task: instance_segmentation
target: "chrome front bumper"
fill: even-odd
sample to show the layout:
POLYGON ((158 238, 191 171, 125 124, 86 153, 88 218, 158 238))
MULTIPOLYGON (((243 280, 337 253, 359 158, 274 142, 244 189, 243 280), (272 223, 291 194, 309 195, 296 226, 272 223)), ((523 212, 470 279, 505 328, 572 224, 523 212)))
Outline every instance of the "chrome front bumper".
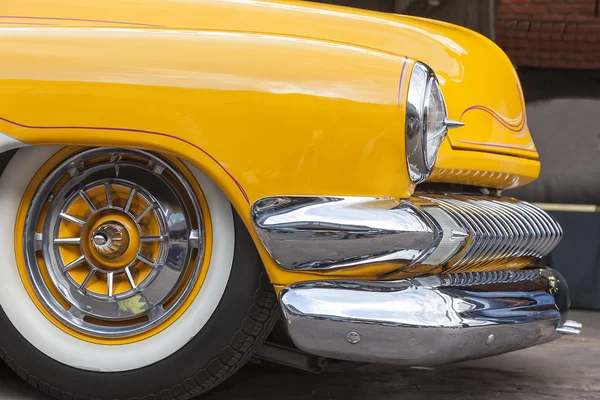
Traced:
POLYGON ((563 277, 550 268, 511 271, 459 273, 390 281, 315 281, 294 284, 280 291, 280 300, 290 336, 298 348, 309 353, 344 360, 389 363, 414 366, 441 364, 496 355, 548 342, 558 338, 563 334, 578 334, 582 324, 565 319, 569 304, 568 288, 563 277))

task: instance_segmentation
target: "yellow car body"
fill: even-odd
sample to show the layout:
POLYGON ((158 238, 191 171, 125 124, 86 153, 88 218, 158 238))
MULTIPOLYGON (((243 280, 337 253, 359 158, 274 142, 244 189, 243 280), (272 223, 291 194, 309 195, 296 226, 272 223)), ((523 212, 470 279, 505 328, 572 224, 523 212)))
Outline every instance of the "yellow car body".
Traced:
MULTIPOLYGON (((525 184, 537 178, 540 166, 528 127, 520 84, 508 57, 493 42, 467 29, 440 22, 297 2, 253 1, 211 1, 173 2, 161 0, 147 0, 142 13, 134 0, 85 1, 65 0, 51 2, 27 0, 3 2, 0 6, 0 131, 29 145, 56 144, 67 145, 136 147, 171 153, 192 162, 211 177, 226 194, 251 231, 250 205, 261 197, 289 193, 300 195, 344 195, 410 197, 414 188, 407 176, 404 143, 406 77, 417 60, 430 65, 439 79, 448 107, 449 118, 464 122, 467 126, 451 132, 444 142, 431 181, 462 183, 505 189, 525 184)), ((286 284, 299 279, 275 267, 263 248, 261 253, 273 284, 286 284)))

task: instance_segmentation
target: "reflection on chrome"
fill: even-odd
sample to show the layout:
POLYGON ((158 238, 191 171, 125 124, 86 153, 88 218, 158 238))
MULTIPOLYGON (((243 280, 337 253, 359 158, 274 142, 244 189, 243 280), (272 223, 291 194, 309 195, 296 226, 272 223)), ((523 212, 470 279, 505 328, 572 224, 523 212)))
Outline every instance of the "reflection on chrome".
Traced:
POLYGON ((299 197, 271 197, 258 200, 252 208, 253 220, 260 238, 271 255, 282 268, 291 270, 308 269, 325 269, 384 261, 413 261, 435 247, 440 238, 440 232, 424 213, 409 203, 386 198, 342 197, 299 197))
POLYGON ((569 303, 568 289, 563 277, 555 271, 546 268, 515 271, 465 273, 450 275, 439 275, 394 281, 319 281, 296 283, 282 290, 280 298, 289 333, 296 346, 306 352, 328 357, 362 362, 383 362, 408 365, 433 365, 499 354, 551 341, 563 334, 576 334, 581 327, 579 323, 565 319, 569 303))

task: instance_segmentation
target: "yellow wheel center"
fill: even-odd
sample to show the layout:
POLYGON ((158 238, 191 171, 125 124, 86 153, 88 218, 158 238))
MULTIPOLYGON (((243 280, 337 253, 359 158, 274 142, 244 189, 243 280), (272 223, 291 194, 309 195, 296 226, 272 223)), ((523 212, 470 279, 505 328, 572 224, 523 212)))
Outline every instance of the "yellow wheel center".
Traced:
POLYGON ((92 261, 97 268, 108 271, 120 270, 134 262, 139 251, 141 243, 139 230, 135 222, 126 213, 113 210, 90 219, 83 228, 81 238, 81 247, 84 254, 88 259, 92 261))

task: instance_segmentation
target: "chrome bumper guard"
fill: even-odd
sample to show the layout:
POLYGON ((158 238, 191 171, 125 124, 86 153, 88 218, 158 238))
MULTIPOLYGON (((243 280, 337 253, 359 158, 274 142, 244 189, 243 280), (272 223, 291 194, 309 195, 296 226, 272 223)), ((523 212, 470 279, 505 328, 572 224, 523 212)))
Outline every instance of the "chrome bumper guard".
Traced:
POLYGON ((552 341, 564 334, 578 334, 582 324, 565 319, 569 304, 568 288, 563 277, 554 270, 542 268, 511 271, 485 272, 472 272, 414 278, 394 281, 314 281, 294 284, 280 291, 280 300, 290 336, 298 348, 309 353, 337 359, 417 366, 435 365, 496 355, 552 341))

